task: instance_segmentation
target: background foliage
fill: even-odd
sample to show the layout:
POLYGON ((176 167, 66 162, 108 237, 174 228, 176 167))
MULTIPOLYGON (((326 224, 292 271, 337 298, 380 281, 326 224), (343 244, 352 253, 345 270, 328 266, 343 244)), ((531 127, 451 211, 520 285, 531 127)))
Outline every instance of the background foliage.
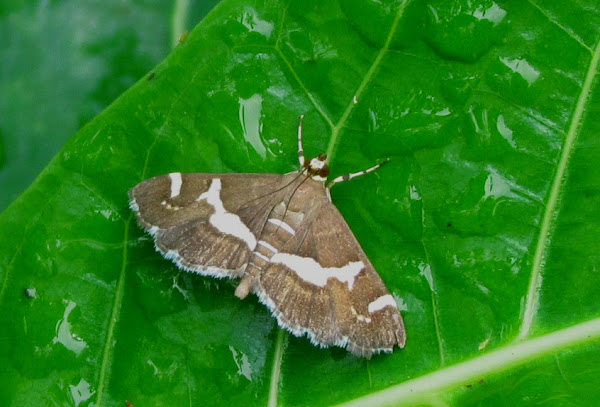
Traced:
POLYGON ((27 164, 30 158, 50 157, 69 134, 93 117, 56 155, 33 184, 0 217, 0 402, 5 405, 123 405, 127 399, 138 405, 244 405, 420 404, 476 405, 537 404, 586 405, 598 399, 600 318, 599 311, 599 167, 597 70, 600 56, 600 13, 595 2, 390 1, 373 3, 346 0, 289 2, 224 0, 150 73, 145 71, 179 40, 180 28, 199 20, 191 3, 177 2, 169 9, 148 2, 85 4, 83 12, 66 0, 42 3, 8 2, 0 12, 6 58, 3 62, 0 131, 4 147, 0 182, 1 198, 7 205, 43 165, 27 164), (388 156, 393 161, 375 174, 336 187, 331 195, 403 310, 409 338, 405 349, 364 361, 340 349, 316 349, 307 340, 282 334, 269 314, 254 298, 240 301, 233 297, 235 282, 212 280, 182 273, 154 252, 151 241, 136 225, 127 206, 126 190, 147 177, 173 171, 220 172, 287 172, 296 168, 295 131, 299 115, 304 113, 307 154, 328 151, 334 176, 370 166, 388 156), (137 79, 141 79, 106 109, 101 108, 137 79), (38 98, 51 88, 53 97, 38 98))
POLYGON ((159 62, 176 46, 185 30, 191 30, 218 0, 162 2, 148 1, 89 0, 27 1, 7 0, 0 3, 0 56, 2 60, 0 74, 0 211, 5 209, 34 179, 73 134, 94 117, 159 62))

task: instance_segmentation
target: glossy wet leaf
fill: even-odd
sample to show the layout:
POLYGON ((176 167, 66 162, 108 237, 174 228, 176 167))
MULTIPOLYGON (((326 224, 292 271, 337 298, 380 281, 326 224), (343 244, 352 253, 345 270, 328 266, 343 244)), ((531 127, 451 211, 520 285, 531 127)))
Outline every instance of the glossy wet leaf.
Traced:
POLYGON ((224 0, 167 59, 83 129, 61 151, 33 185, 0 218, 0 316, 3 329, 0 344, 0 399, 7 405, 123 405, 127 399, 135 405, 328 405, 336 403, 434 405, 586 404, 598 399, 600 318, 598 255, 600 249, 598 107, 597 72, 600 53, 600 16, 593 3, 559 4, 472 2, 340 2, 246 3, 224 0), (334 175, 365 168, 389 156, 393 161, 375 174, 336 187, 331 195, 403 310, 408 333, 407 348, 366 361, 351 356, 341 349, 316 349, 305 339, 281 334, 269 312, 252 297, 240 302, 233 295, 236 283, 184 274, 154 252, 151 240, 134 224, 125 192, 143 179, 167 172, 287 172, 296 168, 295 133, 299 115, 305 114, 305 146, 309 155, 328 151, 334 175))

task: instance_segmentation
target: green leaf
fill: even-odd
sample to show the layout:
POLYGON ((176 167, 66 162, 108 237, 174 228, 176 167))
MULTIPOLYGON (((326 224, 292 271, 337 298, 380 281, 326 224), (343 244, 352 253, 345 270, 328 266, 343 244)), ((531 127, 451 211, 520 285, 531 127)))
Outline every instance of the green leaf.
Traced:
POLYGON ((600 13, 593 2, 560 4, 420 1, 374 2, 339 1, 245 2, 226 0, 219 4, 170 56, 73 137, 25 193, 0 216, 0 361, 0 401, 4 405, 123 405, 126 399, 137 405, 327 405, 347 402, 359 405, 509 405, 513 404, 586 405, 600 398, 600 307, 598 262, 600 249, 600 171, 595 163, 600 159, 597 74, 600 55, 600 13), (328 151, 334 176, 366 168, 390 156, 392 162, 375 173, 335 187, 331 195, 402 309, 408 333, 406 348, 365 361, 336 348, 321 349, 283 332, 255 297, 240 301, 232 295, 237 283, 185 274, 155 252, 150 238, 138 228, 127 205, 127 190, 145 178, 169 172, 287 172, 296 168, 295 133, 300 114, 305 114, 304 132, 308 156, 328 151))

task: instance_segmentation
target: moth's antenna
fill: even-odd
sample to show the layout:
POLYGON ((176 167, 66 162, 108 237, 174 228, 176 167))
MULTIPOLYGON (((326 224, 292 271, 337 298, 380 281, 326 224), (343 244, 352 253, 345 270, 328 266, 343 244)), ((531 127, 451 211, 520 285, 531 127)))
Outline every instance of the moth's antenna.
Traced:
POLYGON ((298 130, 298 155, 299 161, 301 168, 304 167, 305 163, 305 158, 302 143, 302 124, 304 115, 301 115, 298 130))
POLYGON ((374 166, 362 171, 339 176, 334 179, 327 184, 328 188, 330 188, 334 185, 343 182, 347 181, 356 177, 361 176, 374 171, 383 165, 389 162, 390 160, 389 158, 384 161, 374 166))

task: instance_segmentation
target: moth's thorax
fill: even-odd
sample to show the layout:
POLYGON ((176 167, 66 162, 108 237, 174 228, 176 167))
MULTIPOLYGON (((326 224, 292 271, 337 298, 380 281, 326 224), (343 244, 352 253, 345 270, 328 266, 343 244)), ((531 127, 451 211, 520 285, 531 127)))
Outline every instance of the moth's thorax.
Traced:
POLYGON ((324 182, 329 174, 329 168, 326 161, 327 157, 326 154, 320 154, 318 157, 308 160, 304 166, 307 174, 309 176, 314 180, 324 182))

